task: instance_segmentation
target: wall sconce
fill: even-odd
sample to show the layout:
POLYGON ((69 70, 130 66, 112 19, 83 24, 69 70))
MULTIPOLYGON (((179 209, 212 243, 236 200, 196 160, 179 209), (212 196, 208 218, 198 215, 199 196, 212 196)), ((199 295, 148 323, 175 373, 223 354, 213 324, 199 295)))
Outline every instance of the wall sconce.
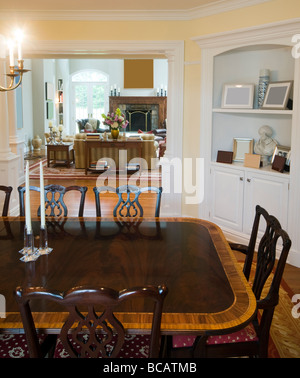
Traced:
POLYGON ((21 30, 17 30, 15 33, 15 39, 17 43, 18 59, 18 67, 16 68, 14 64, 14 41, 12 40, 8 40, 7 42, 9 50, 9 59, 10 71, 7 75, 10 79, 10 83, 8 87, 7 88, 0 86, 0 91, 10 91, 15 89, 21 84, 23 76, 23 74, 29 71, 30 70, 24 69, 24 61, 22 58, 22 44, 23 34, 21 30), (18 77, 19 75, 19 78, 18 82, 14 85, 15 78, 18 77))

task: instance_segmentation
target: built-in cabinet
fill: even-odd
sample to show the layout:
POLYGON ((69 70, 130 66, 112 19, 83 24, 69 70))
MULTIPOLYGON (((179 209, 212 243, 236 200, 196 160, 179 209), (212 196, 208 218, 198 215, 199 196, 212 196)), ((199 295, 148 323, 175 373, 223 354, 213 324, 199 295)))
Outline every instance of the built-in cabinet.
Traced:
POLYGON ((287 228, 288 212, 288 207, 289 175, 285 174, 280 176, 267 171, 260 171, 253 169, 246 169, 242 167, 227 167, 226 164, 212 163, 211 168, 212 194, 212 204, 210 216, 211 220, 228 230, 249 235, 251 231, 254 217, 255 206, 260 205, 268 209, 268 211, 281 220, 282 227, 287 228))
POLYGON ((219 225, 229 240, 248 243, 257 204, 261 205, 270 213, 276 216, 293 241, 289 259, 295 265, 300 266, 300 250, 299 223, 300 203, 299 199, 300 187, 299 171, 300 167, 300 149, 299 78, 300 68, 299 59, 294 59, 293 52, 292 36, 300 26, 300 20, 294 22, 273 24, 216 35, 194 38, 202 49, 202 78, 201 125, 200 156, 205 159, 204 168, 205 180, 204 199, 200 206, 199 216, 210 220, 219 225), (291 161, 290 172, 281 173, 273 170, 271 165, 257 169, 244 166, 243 162, 228 164, 216 162, 218 151, 233 151, 233 138, 249 138, 254 140, 254 145, 259 139, 259 127, 269 125, 273 131, 272 138, 276 140, 277 144, 291 148, 291 161), (259 76, 262 69, 270 70, 270 82, 287 81, 293 80, 294 84, 290 97, 293 101, 293 109, 260 109, 257 103, 259 76), (224 84, 255 84, 253 109, 222 109, 222 93, 224 84))

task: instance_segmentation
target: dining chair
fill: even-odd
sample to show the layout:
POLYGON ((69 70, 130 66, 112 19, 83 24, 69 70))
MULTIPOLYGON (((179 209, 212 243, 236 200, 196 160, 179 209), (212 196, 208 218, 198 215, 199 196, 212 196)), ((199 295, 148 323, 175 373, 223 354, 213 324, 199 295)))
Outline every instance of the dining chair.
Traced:
POLYGON ((279 289, 288 254, 291 246, 291 241, 288 235, 282 228, 278 220, 273 216, 264 211, 260 214, 265 218, 267 225, 258 247, 256 267, 252 286, 252 290, 257 300, 257 312, 252 322, 241 330, 231 330, 234 332, 223 335, 199 336, 188 335, 186 336, 176 336, 167 339, 167 352, 169 357, 232 357, 245 356, 266 358, 268 355, 269 334, 275 308, 279 301, 279 289), (280 254, 276 265, 276 252, 280 254), (274 269, 273 277, 269 277, 274 269))
POLYGON ((5 193, 5 197, 3 205, 2 214, 2 216, 7 216, 8 214, 9 205, 11 193, 13 189, 11 186, 6 186, 0 185, 0 191, 6 192, 5 193))
POLYGON ((43 357, 43 343, 40 343, 31 310, 31 303, 39 301, 45 303, 49 301, 54 302, 62 306, 64 311, 68 314, 65 322, 60 331, 57 345, 62 345, 69 358, 79 358, 96 357, 110 358, 119 357, 126 340, 126 330, 120 319, 120 315, 116 315, 120 307, 129 302, 132 309, 138 303, 134 300, 139 300, 139 307, 141 303, 141 297, 143 302, 149 300, 152 304, 152 320, 148 358, 158 357, 160 350, 160 332, 163 303, 168 290, 165 285, 161 286, 154 286, 136 287, 119 291, 109 288, 74 287, 63 294, 57 291, 49 291, 41 287, 18 287, 15 291, 15 295, 19 308, 27 341, 30 358, 43 357))
POLYGON ((154 192, 157 194, 155 210, 155 217, 159 217, 160 213, 161 198, 162 192, 162 187, 139 187, 132 185, 123 185, 115 188, 108 186, 94 187, 93 189, 95 194, 96 210, 96 216, 101 218, 101 209, 100 198, 101 192, 105 192, 109 191, 117 194, 118 198, 118 202, 114 208, 113 213, 113 217, 143 217, 144 212, 142 207, 139 201, 139 197, 141 193, 150 192, 154 192))
MULTIPOLYGON (((246 256, 244 261, 243 272, 247 280, 249 280, 250 273, 254 255, 257 239, 258 232, 261 218, 261 216, 266 220, 269 216, 268 212, 263 208, 261 206, 257 205, 255 209, 255 215, 252 228, 250 237, 248 245, 241 244, 237 243, 229 242, 229 244, 232 250, 237 251, 242 253, 246 256)), ((267 228, 267 221, 266 226, 267 228)))
MULTIPOLYGON (((87 186, 70 186, 66 187, 59 185, 53 184, 49 184, 44 187, 45 191, 45 215, 52 216, 52 217, 59 216, 68 216, 68 210, 66 205, 64 201, 64 195, 68 192, 75 190, 81 193, 78 215, 78 217, 82 217, 84 210, 85 198, 87 190, 87 186), (48 209, 48 214, 46 213, 48 209)), ((25 216, 24 195, 26 191, 26 186, 18 186, 19 196, 20 216, 25 216)), ((29 186, 30 190, 40 192, 40 188, 35 186, 29 186)), ((40 215, 40 205, 37 212, 38 217, 40 215)))

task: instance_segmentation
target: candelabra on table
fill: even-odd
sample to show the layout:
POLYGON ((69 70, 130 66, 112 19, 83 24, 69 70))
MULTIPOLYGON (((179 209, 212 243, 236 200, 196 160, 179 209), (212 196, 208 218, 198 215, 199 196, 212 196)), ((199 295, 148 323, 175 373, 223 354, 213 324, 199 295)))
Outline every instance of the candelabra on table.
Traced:
POLYGON ((50 134, 49 138, 49 142, 48 144, 52 145, 57 144, 56 139, 55 141, 56 135, 56 131, 53 131, 53 126, 50 126, 49 124, 50 134))
POLYGON ((60 129, 59 127, 59 134, 60 132, 59 140, 58 144, 60 145, 64 145, 64 141, 63 143, 62 137, 63 129, 60 129))

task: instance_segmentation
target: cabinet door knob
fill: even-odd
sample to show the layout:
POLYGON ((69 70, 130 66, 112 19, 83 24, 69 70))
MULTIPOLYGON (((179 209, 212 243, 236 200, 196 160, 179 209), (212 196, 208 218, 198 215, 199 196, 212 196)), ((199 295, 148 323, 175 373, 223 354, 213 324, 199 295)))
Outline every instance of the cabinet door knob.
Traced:
POLYGON ((240 177, 240 181, 243 181, 243 177, 240 177))
POLYGON ((248 177, 247 182, 251 182, 251 178, 250 180, 248 177))

